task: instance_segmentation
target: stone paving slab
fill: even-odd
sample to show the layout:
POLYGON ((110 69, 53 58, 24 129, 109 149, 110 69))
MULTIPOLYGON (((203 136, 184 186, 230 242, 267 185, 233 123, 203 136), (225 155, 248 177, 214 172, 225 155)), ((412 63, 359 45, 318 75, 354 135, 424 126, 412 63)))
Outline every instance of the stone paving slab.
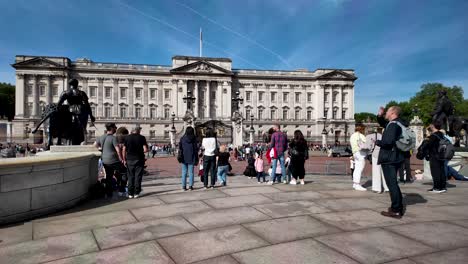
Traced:
POLYGON ((291 217, 269 220, 246 224, 242 225, 271 243, 274 244, 307 238, 321 235, 337 233, 342 231, 332 226, 327 225, 309 216, 299 216, 295 217, 291 217))
POLYGON ((418 255, 433 252, 435 249, 420 243, 382 229, 370 229, 353 232, 322 236, 315 238, 321 242, 350 257, 362 263, 381 263, 399 259, 415 255, 418 255))
POLYGON ((307 240, 302 240, 255 249, 233 254, 233 257, 243 264, 255 264, 259 263, 270 264, 282 264, 286 263, 295 264, 322 264, 326 263, 353 264, 359 263, 311 239, 305 239, 307 240))
POLYGON ((192 201, 190 202, 186 202, 171 204, 160 205, 156 206, 131 210, 132 214, 140 221, 151 220, 151 219, 162 218, 178 215, 185 213, 201 212, 202 211, 210 210, 213 209, 206 204, 200 201, 192 201))
POLYGON ((193 263, 194 264, 240 264, 234 258, 228 255, 224 256, 223 256, 201 261, 193 263))
POLYGON ((466 228, 468 228, 468 220, 459 220, 457 221, 450 221, 450 223, 465 227, 466 228))
POLYGON ((33 223, 34 239, 36 239, 74 233, 104 227, 133 223, 137 221, 130 213, 129 211, 118 211, 107 213, 74 217, 51 221, 33 223))
POLYGON ((321 213, 330 212, 330 210, 320 206, 314 202, 308 201, 292 201, 294 202, 280 203, 258 205, 252 206, 262 212, 274 218, 286 217, 321 213))
POLYGON ((271 185, 275 188, 282 191, 287 192, 291 192, 310 191, 318 191, 329 190, 333 190, 333 188, 325 186, 324 184, 318 183, 307 183, 304 185, 297 185, 283 184, 279 184, 271 185))
POLYGON ((312 216, 324 222, 345 230, 350 231, 368 228, 385 226, 394 225, 405 223, 401 220, 385 217, 374 211, 366 209, 362 210, 346 211, 339 212, 335 212, 318 214, 312 216))
POLYGON ((405 222, 414 222, 433 221, 456 220, 464 219, 468 219, 468 217, 462 216, 467 212, 462 212, 458 210, 463 210, 463 208, 455 208, 449 207, 451 208, 446 209, 447 206, 435 206, 431 207, 413 206, 408 206, 406 210, 406 214, 403 218, 405 222))
POLYGON ((345 198, 364 197, 371 197, 375 195, 372 191, 360 191, 352 190, 352 184, 351 187, 349 190, 328 190, 318 191, 323 194, 328 195, 331 197, 338 198, 345 198))
POLYGON ((97 229, 93 231, 97 241, 101 249, 106 249, 135 243, 142 242, 185 233, 199 231, 183 218, 179 216, 173 217, 135 223, 113 227, 97 229))
POLYGON ((96 253, 87 254, 70 258, 49 262, 46 264, 123 264, 175 264, 173 261, 156 242, 152 241, 150 242, 142 243, 108 250, 100 251, 96 253))
POLYGON ((271 218, 252 207, 237 207, 235 208, 221 209, 197 213, 185 214, 184 217, 192 224, 199 229, 203 230, 226 226, 245 223, 263 220, 271 218))
POLYGON ((387 204, 380 202, 367 198, 343 198, 339 199, 322 199, 315 202, 327 208, 338 211, 345 211, 362 209, 377 208, 383 207, 387 204))
POLYGON ((425 244, 438 249, 449 249, 459 247, 468 246, 468 229, 456 225, 440 222, 424 222, 422 223, 414 223, 407 225, 402 225, 387 227, 385 229, 402 235, 425 244))
POLYGON ((315 200, 328 197, 327 195, 322 194, 315 191, 303 191, 299 192, 282 192, 274 193, 262 194, 272 199, 273 201, 278 202, 287 202, 291 201, 308 200, 315 200))
POLYGON ((453 250, 438 252, 431 254, 411 258, 418 264, 466 264, 468 261, 468 247, 464 247, 466 248, 461 248, 453 250))
POLYGON ((260 194, 254 194, 252 195, 238 196, 232 197, 216 198, 212 199, 204 200, 204 202, 213 207, 217 209, 229 208, 236 207, 253 205, 260 204, 272 203, 275 202, 271 199, 260 194))
POLYGON ((389 262, 384 263, 386 264, 419 264, 409 259, 402 259, 400 260, 393 261, 389 262))
POLYGON ((460 194, 458 195, 447 193, 435 195, 427 195, 424 197, 428 197, 430 199, 436 200, 447 204, 456 205, 468 205, 468 191, 464 194, 460 194))
POLYGON ((83 232, 68 235, 53 237, 16 244, 3 247, 0 247, 0 263, 10 263, 19 264, 40 263, 78 255, 94 252, 99 250, 91 232, 83 232))
POLYGON ((218 190, 214 190, 210 189, 205 190, 203 189, 204 190, 190 191, 183 192, 181 193, 173 194, 161 195, 157 197, 167 203, 177 203, 191 201, 195 201, 208 199, 215 198, 225 197, 228 196, 224 193, 218 190))
POLYGON ((271 193, 280 192, 279 190, 270 186, 264 185, 266 186, 253 187, 233 188, 225 188, 221 189, 221 191, 231 196, 237 196, 254 194, 258 194, 271 193))
MULTIPOLYGON (((438 200, 433 199, 426 196, 422 196, 418 193, 405 193, 403 199, 405 204, 409 207, 417 205, 418 206, 438 206, 449 205, 446 203, 442 202, 438 200)), ((370 199, 378 201, 385 204, 389 207, 391 203, 391 200, 388 193, 387 193, 372 197, 369 197, 370 199)))
POLYGON ((0 230, 0 247, 7 245, 12 244, 28 241, 32 240, 33 239, 32 228, 32 224, 33 223, 30 222, 26 223, 13 226, 2 228, 0 230))
POLYGON ((231 227, 215 229, 176 236, 167 238, 159 239, 158 242, 175 261, 176 263, 181 264, 189 263, 212 258, 219 256, 250 249, 269 245, 268 243, 255 235, 242 226, 231 226, 231 227))

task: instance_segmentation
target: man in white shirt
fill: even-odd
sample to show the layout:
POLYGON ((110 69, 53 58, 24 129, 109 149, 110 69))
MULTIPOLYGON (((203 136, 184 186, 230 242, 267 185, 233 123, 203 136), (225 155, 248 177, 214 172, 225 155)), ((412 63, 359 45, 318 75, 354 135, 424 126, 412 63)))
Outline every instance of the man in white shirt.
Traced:
POLYGON ((363 134, 365 130, 365 125, 357 124, 355 129, 355 133, 351 134, 350 142, 352 149, 354 159, 355 163, 355 168, 353 174, 353 189, 359 191, 366 191, 366 188, 362 187, 360 183, 362 173, 365 167, 365 159, 367 152, 365 148, 366 140, 365 136, 363 134))

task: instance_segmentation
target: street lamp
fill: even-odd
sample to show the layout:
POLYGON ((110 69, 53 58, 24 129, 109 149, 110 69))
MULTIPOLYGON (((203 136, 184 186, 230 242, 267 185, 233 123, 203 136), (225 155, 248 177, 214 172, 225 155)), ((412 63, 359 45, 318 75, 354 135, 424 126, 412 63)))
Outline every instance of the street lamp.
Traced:
POLYGON ((189 91, 187 91, 187 95, 186 96, 182 98, 184 103, 187 103, 187 110, 192 110, 192 105, 195 101, 196 99, 193 95, 192 97, 192 93, 189 89, 189 91))
POLYGON ((171 116, 172 124, 172 126, 171 131, 176 132, 174 121, 175 121, 175 116, 176 116, 174 112, 173 112, 171 116))
POLYGON ((243 104, 244 99, 240 96, 240 92, 238 91, 234 94, 236 95, 233 99, 232 97, 232 101, 235 105, 235 110, 238 111, 239 111, 240 107, 239 108, 239 104, 243 104))
POLYGON ((25 156, 28 156, 29 152, 28 154, 29 142, 29 135, 31 132, 31 128, 29 127, 25 127, 24 129, 26 141, 27 144, 25 150, 25 156))
POLYGON ((252 113, 250 116, 251 125, 250 123, 250 131, 249 129, 250 135, 250 144, 253 144, 254 142, 254 135, 255 129, 254 131, 253 124, 254 116, 252 113))

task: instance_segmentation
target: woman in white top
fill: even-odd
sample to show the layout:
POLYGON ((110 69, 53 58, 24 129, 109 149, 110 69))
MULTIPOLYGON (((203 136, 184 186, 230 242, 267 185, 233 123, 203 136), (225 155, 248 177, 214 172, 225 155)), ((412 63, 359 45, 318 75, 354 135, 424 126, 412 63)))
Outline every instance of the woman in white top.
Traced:
POLYGON ((365 167, 365 158, 367 154, 366 139, 363 134, 365 130, 365 126, 361 125, 356 125, 355 133, 350 136, 350 142, 352 150, 355 163, 355 166, 353 174, 353 189, 359 191, 366 191, 366 188, 362 187, 360 183, 362 173, 365 167))
POLYGON ((214 188, 215 183, 217 175, 216 174, 216 158, 215 151, 218 146, 216 139, 215 132, 210 128, 208 128, 202 141, 202 147, 204 150, 203 166, 204 170, 204 186, 206 190, 208 187, 208 175, 211 174, 210 188, 214 188))
POLYGON ((382 139, 382 128, 380 127, 375 129, 373 133, 366 136, 366 142, 370 151, 369 155, 372 154, 372 191, 376 193, 382 193, 383 191, 387 192, 389 191, 384 178, 382 167, 378 163, 378 158, 380 150, 380 147, 375 144, 376 141, 382 139), (381 189, 383 185, 383 190, 381 189))

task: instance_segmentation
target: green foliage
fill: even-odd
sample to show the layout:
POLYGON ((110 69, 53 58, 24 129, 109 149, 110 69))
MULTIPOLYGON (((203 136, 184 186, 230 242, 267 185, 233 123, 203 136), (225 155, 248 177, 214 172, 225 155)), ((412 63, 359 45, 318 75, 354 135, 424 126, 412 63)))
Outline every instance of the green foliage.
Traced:
POLYGON ((439 83, 428 83, 422 85, 420 91, 408 101, 399 102, 393 101, 387 102, 386 108, 396 105, 400 106, 402 109, 401 117, 409 122, 414 115, 413 111, 414 107, 418 109, 418 115, 426 125, 430 124, 432 120, 431 112, 433 111, 437 100, 437 92, 440 90, 446 90, 448 98, 451 100, 455 107, 455 116, 468 117, 468 100, 464 99, 463 88, 458 86, 447 87, 439 83))
POLYGON ((366 123, 369 119, 372 122, 376 122, 376 115, 372 113, 364 112, 360 112, 362 113, 356 113, 354 116, 354 120, 355 118, 356 123, 366 123))
POLYGON ((1 83, 0 81, 0 118, 6 118, 11 121, 13 118, 15 114, 15 86, 12 85, 7 83, 1 83))

